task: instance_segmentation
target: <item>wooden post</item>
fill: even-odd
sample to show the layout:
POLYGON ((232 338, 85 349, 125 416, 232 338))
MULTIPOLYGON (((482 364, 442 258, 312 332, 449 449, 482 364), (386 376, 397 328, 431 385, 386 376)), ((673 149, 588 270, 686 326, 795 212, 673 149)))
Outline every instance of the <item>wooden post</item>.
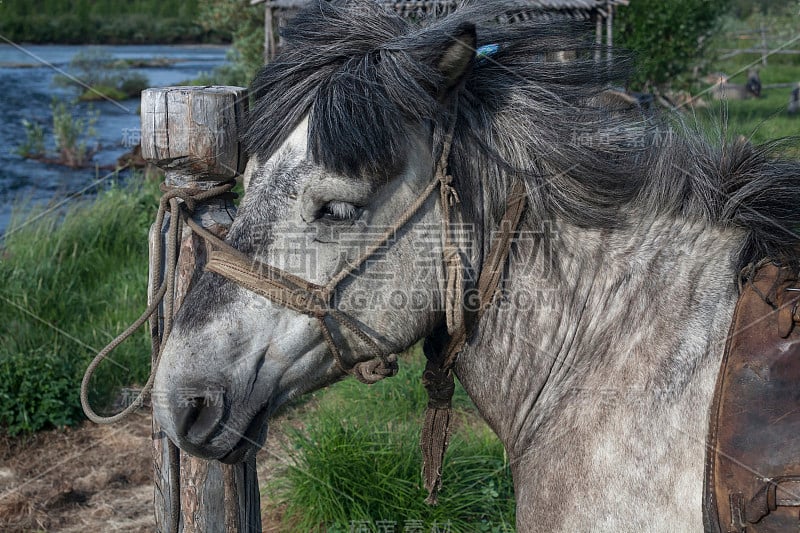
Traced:
POLYGON ((607 5, 606 32, 607 60, 610 64, 613 59, 613 28, 614 6, 611 0, 608 0, 607 5))
MULTIPOLYGON (((145 90, 141 95, 142 157, 166 171, 165 184, 170 187, 208 189, 240 175, 244 170, 246 159, 238 140, 247 112, 247 90, 239 87, 170 87, 145 90)), ((175 449, 153 420, 153 452, 155 479, 155 513, 158 532, 201 533, 252 533, 261 531, 260 504, 255 461, 233 465, 197 459, 175 449), (172 487, 178 487, 180 515, 177 525, 171 520, 172 487), (180 472, 176 480, 170 468, 170 453, 177 453, 180 472)), ((175 312, 201 272, 206 260, 205 244, 185 224, 180 239, 174 291, 175 312)), ((229 196, 221 196, 198 204, 191 215, 194 221, 221 237, 229 230, 235 208, 229 196)), ((167 218, 162 228, 150 228, 151 271, 156 258, 152 256, 157 239, 163 239, 172 221, 167 218)), ((163 315, 161 320, 154 320, 151 328, 157 342, 163 341, 163 315)), ((151 287, 156 273, 151 272, 151 287)), ((159 401, 155 394, 152 402, 159 401)))
POLYGON ((595 31, 595 41, 596 45, 595 56, 595 62, 600 62, 601 58, 601 48, 603 40, 603 18, 599 9, 595 9, 594 16, 595 14, 595 22, 596 26, 595 31))
POLYGON ((250 5, 255 6, 263 3, 265 5, 264 26, 264 64, 270 62, 276 55, 278 44, 277 17, 275 17, 273 2, 272 0, 250 0, 250 5))
POLYGON ((271 61, 275 57, 277 45, 275 37, 275 32, 273 16, 273 9, 270 2, 265 2, 265 38, 264 61, 265 64, 271 61))
POLYGON ((763 66, 767 66, 768 64, 769 47, 768 45, 766 28, 762 22, 760 27, 760 31, 762 44, 762 57, 761 61, 763 66))

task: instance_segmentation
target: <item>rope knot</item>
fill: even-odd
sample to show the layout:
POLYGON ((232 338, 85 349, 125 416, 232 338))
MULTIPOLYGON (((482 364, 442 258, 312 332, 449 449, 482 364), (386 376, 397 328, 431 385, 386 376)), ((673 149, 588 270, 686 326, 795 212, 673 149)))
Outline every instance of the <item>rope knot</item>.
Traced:
POLYGON ((395 376, 398 371, 398 363, 396 354, 391 354, 387 356, 381 356, 368 361, 358 363, 353 366, 353 375, 362 383, 371 385, 386 378, 395 376))
POLYGON ((181 197, 185 205, 186 209, 189 213, 193 213, 196 209, 197 203, 194 197, 190 195, 186 195, 181 197))
POLYGON ((452 372, 429 364, 423 374, 422 382, 428 394, 428 408, 433 409, 449 409, 451 406, 451 402, 455 389, 455 384, 452 372))
POLYGON ((446 200, 449 207, 454 207, 455 205, 460 203, 460 198, 456 190, 452 185, 453 177, 449 174, 442 173, 440 176, 440 186, 442 190, 442 195, 446 200))
POLYGON ((184 202, 184 207, 189 213, 193 213, 199 203, 213 198, 229 194, 235 198, 236 194, 230 192, 236 184, 235 180, 228 180, 208 189, 199 188, 195 186, 191 187, 177 187, 168 185, 164 183, 160 184, 160 189, 164 195, 161 201, 168 201, 174 198, 178 198, 184 202))

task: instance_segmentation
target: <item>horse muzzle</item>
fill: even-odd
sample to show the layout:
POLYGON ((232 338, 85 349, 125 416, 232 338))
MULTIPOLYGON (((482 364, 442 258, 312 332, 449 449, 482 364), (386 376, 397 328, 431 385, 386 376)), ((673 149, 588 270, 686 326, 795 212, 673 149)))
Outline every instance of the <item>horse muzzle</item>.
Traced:
POLYGON ((206 459, 216 459, 229 464, 240 462, 248 458, 248 453, 254 453, 262 446, 266 436, 267 420, 270 410, 268 404, 251 417, 238 417, 234 421, 231 416, 230 402, 226 402, 226 395, 223 388, 204 383, 201 387, 182 386, 163 395, 163 405, 154 404, 154 412, 157 420, 169 438, 182 450, 192 455, 206 459))

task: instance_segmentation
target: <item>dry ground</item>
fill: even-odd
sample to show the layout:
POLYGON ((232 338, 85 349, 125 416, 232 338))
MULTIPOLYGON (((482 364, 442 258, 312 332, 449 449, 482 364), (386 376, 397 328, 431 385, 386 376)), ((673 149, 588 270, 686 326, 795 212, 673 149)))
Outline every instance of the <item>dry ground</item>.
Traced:
MULTIPOLYGON (((150 448, 151 421, 149 415, 139 414, 112 426, 99 426, 86 422, 79 427, 40 432, 35 435, 17 438, 0 437, 0 532, 58 532, 62 533, 113 532, 140 533, 154 531, 152 475, 150 448)), ((284 460, 274 454, 261 451, 258 461, 259 479, 263 484, 279 471, 284 460)), ((279 508, 268 508, 262 497, 262 512, 265 532, 281 532, 279 508)), ((271 424, 270 441, 283 440, 280 431, 274 431, 280 424, 271 424)), ((281 446, 269 446, 273 451, 281 446)))

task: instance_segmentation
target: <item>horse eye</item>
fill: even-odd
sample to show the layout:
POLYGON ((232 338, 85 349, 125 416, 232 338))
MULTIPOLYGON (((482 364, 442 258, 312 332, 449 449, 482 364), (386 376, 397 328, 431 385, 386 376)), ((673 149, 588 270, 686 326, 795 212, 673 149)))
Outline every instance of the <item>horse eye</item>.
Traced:
POLYGON ((331 201, 324 205, 320 211, 318 217, 324 219, 332 221, 352 221, 357 217, 359 210, 356 206, 346 202, 336 201, 331 201))

